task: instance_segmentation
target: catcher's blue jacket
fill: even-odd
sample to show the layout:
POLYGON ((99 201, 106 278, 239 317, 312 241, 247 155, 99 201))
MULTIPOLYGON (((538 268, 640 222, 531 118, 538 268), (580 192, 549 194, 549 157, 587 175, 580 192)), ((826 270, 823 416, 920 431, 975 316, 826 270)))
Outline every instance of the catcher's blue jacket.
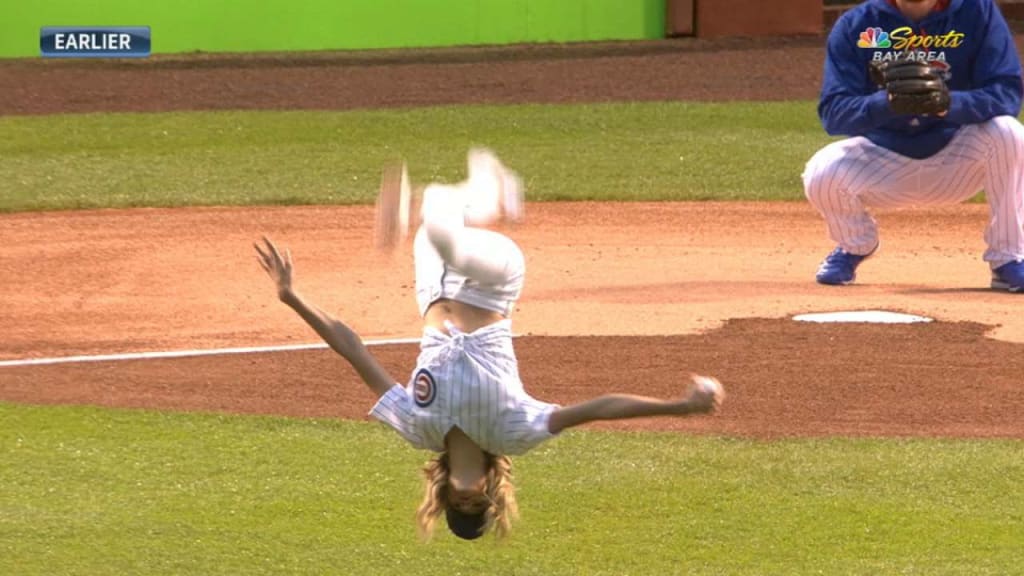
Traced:
POLYGON ((863 136, 883 147, 912 158, 927 158, 941 150, 962 125, 982 122, 1000 115, 1016 116, 1020 113, 1022 93, 1021 65, 1013 38, 1006 21, 992 0, 940 0, 933 12, 917 23, 904 17, 890 0, 869 0, 842 14, 829 35, 822 88, 818 112, 826 131, 831 135, 863 136), (941 72, 951 93, 950 109, 945 117, 897 115, 889 110, 886 92, 870 81, 869 62, 905 58, 923 59, 941 72))

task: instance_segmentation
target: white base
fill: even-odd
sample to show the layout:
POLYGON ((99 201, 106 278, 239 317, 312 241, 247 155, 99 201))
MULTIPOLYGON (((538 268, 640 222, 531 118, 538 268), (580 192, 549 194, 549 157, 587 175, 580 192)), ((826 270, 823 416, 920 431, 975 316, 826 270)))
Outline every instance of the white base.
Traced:
POLYGON ((908 314, 874 310, 866 310, 862 311, 842 311, 836 312, 803 314, 794 316, 793 320, 797 321, 823 323, 849 323, 853 322, 868 323, 886 323, 891 324, 896 323, 900 324, 907 323, 932 322, 932 318, 908 314))

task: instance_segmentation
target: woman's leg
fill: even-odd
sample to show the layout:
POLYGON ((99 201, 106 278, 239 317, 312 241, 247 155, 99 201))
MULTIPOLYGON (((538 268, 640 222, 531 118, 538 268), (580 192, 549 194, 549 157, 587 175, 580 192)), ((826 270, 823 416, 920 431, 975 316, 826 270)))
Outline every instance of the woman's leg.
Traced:
POLYGON ((469 179, 454 185, 430 184, 423 191, 420 211, 422 223, 414 241, 417 298, 422 314, 437 298, 449 298, 506 315, 510 314, 521 292, 525 275, 525 261, 521 250, 512 240, 502 234, 474 226, 495 221, 500 217, 510 218, 521 214, 521 191, 517 175, 503 166, 491 152, 480 149, 469 151, 469 179))
POLYGON ((457 186, 430 185, 424 190, 422 210, 423 226, 428 240, 446 264, 464 276, 484 285, 495 285, 507 283, 511 279, 521 276, 524 265, 522 253, 518 247, 511 239, 494 231, 466 226, 466 198, 477 191, 472 180, 457 186))

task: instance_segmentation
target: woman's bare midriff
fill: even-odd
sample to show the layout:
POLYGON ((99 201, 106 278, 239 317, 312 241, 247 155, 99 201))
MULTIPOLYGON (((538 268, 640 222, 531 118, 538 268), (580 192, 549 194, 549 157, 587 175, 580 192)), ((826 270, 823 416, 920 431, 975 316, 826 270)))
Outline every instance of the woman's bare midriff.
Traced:
POLYGON ((502 314, 453 300, 445 299, 439 299, 430 305, 424 317, 424 325, 434 328, 447 333, 444 323, 448 321, 462 332, 468 333, 502 320, 505 318, 502 314))

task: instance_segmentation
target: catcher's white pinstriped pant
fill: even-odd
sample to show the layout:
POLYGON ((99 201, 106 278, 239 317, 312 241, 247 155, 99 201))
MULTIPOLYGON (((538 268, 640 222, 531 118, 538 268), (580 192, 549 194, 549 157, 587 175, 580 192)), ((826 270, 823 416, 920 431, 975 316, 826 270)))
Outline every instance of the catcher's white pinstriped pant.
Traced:
POLYGON ((854 137, 835 142, 818 151, 807 164, 803 176, 806 197, 825 219, 830 237, 843 249, 853 254, 868 254, 878 243, 877 223, 868 213, 868 208, 895 208, 959 203, 968 199, 984 188, 990 208, 991 219, 984 236, 988 247, 983 258, 994 268, 1011 261, 1024 259, 1024 127, 1013 117, 1001 116, 982 123, 963 126, 945 148, 931 157, 919 160, 906 157, 876 145, 864 137, 854 137))

